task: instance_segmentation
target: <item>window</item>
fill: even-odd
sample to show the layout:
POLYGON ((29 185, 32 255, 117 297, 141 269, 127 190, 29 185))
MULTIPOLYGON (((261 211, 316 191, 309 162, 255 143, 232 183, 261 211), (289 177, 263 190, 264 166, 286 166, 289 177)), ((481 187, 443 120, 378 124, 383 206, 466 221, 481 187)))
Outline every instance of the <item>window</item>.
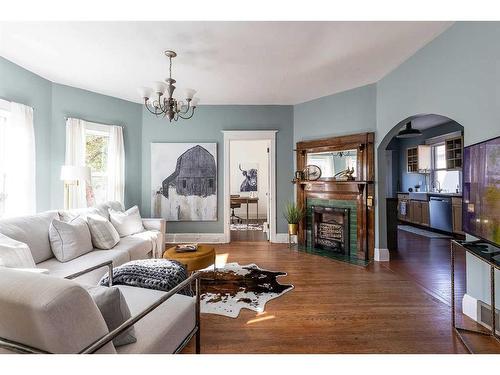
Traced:
POLYGON ((122 126, 106 125, 68 117, 66 124, 66 152, 65 165, 72 166, 87 166, 90 170, 90 180, 84 181, 78 181, 78 184, 72 184, 68 196, 72 197, 68 202, 67 208, 81 208, 91 206, 108 201, 117 201, 124 203, 124 166, 125 161, 123 135, 122 126))
POLYGON ((108 183, 108 162, 109 140, 109 132, 103 131, 93 130, 86 128, 85 131, 85 162, 86 166, 90 167, 91 173, 91 185, 92 189, 91 194, 91 204, 98 204, 107 201, 108 183))
POLYGON ((433 146, 434 154, 434 170, 445 169, 446 169, 445 147, 444 143, 442 144, 435 145, 433 146))
POLYGON ((460 185, 460 171, 456 170, 451 171, 447 170, 446 161, 446 149, 444 143, 439 143, 432 146, 432 165, 431 180, 432 178, 431 187, 435 190, 440 189, 444 192, 455 192, 460 185))
POLYGON ((33 121, 33 109, 22 104, 0 100, 0 217, 33 214, 36 210, 35 163, 35 143, 33 121))

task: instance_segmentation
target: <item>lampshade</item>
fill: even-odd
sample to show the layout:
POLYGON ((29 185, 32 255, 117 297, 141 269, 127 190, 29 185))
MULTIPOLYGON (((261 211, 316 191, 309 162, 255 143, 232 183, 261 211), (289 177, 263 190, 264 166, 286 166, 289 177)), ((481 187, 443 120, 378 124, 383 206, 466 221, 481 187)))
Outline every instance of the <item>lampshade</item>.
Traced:
POLYGON ((407 122, 405 128, 400 131, 396 137, 399 138, 409 138, 418 137, 422 135, 421 131, 417 129, 412 128, 411 123, 412 122, 407 122))
POLYGON ((89 167, 83 166, 79 166, 63 165, 61 168, 60 180, 65 181, 91 181, 91 172, 89 167))
POLYGON ((137 89, 142 99, 143 98, 150 98, 152 93, 152 89, 148 87, 141 87, 137 89))
POLYGON ((196 90, 190 88, 186 88, 185 90, 184 88, 184 95, 186 99, 192 99, 195 94, 196 94, 196 90))
POLYGON ((192 107, 196 107, 197 106, 199 102, 199 98, 198 97, 194 97, 191 101, 190 104, 192 107))
POLYGON ((164 83, 160 81, 155 81, 157 82, 154 82, 153 88, 156 93, 159 93, 163 94, 166 90, 167 89, 167 85, 164 83))

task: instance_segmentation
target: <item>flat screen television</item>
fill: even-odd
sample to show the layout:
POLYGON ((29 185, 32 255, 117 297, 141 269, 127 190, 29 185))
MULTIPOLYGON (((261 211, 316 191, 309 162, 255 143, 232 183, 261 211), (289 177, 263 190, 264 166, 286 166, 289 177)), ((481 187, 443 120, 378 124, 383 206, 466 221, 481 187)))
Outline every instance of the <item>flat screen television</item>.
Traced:
POLYGON ((500 246, 500 136, 492 139, 466 147, 464 149, 463 178, 463 231, 466 233, 497 246, 500 246))

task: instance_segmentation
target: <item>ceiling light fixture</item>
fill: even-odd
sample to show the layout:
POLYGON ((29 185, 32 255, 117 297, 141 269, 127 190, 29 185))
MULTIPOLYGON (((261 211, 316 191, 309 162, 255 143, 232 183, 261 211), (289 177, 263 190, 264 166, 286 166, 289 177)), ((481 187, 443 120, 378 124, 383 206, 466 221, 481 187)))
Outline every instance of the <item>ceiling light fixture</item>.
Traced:
POLYGON ((169 78, 165 79, 166 84, 163 82, 155 82, 154 89, 147 87, 142 87, 138 89, 139 92, 144 101, 144 104, 147 110, 158 117, 160 116, 169 118, 170 123, 172 120, 177 121, 180 119, 190 119, 194 114, 195 109, 198 103, 199 99, 193 97, 197 90, 191 89, 185 89, 185 102, 173 98, 173 93, 176 88, 175 84, 176 80, 172 78, 172 58, 177 56, 176 52, 170 50, 166 50, 165 54, 169 60, 169 78), (152 94, 157 96, 157 99, 152 98, 152 94))
POLYGON ((420 130, 412 128, 411 121, 407 123, 404 129, 400 130, 397 136, 395 137, 400 138, 409 138, 418 137, 422 135, 422 133, 420 130))

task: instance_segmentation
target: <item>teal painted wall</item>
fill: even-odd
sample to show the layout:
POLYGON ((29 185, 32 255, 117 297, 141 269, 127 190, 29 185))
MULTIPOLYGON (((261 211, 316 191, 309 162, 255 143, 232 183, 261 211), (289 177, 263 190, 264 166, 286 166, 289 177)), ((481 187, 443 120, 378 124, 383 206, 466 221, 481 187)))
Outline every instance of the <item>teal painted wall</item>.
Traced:
POLYGON ((76 88, 57 84, 52 85, 52 118, 51 137, 52 141, 50 161, 51 181, 51 208, 59 208, 63 206, 63 185, 59 179, 60 167, 64 164, 65 152, 65 125, 67 117, 80 118, 89 121, 107 124, 118 125, 123 127, 126 160, 125 165, 125 202, 126 208, 140 203, 141 195, 141 139, 142 117, 142 105, 76 88))
POLYGON ((34 107, 34 117, 36 161, 37 211, 59 208, 63 207, 63 183, 59 180, 60 168, 64 163, 65 145, 65 117, 75 117, 97 122, 120 125, 124 127, 126 162, 126 171, 125 202, 127 206, 140 203, 141 189, 141 163, 140 159, 141 147, 142 105, 80 89, 53 83, 3 58, 0 58, 0 98, 25 104, 34 107))
POLYGON ((223 164, 223 135, 222 130, 279 130, 276 137, 277 143, 277 233, 287 233, 287 226, 281 214, 285 202, 293 198, 293 188, 290 182, 293 172, 293 111, 292 106, 249 106, 200 106, 192 119, 175 123, 170 123, 164 119, 156 117, 145 110, 143 112, 142 149, 142 194, 141 213, 145 216, 149 216, 151 207, 150 158, 150 143, 155 142, 216 142, 218 155, 218 220, 214 222, 174 222, 168 223, 168 233, 223 233, 223 164))
POLYGON ((6 100, 21 103, 33 107, 36 156, 36 167, 37 211, 44 211, 50 208, 50 168, 50 158, 51 138, 50 134, 51 122, 51 82, 40 77, 1 57, 0 58, 0 98, 6 100))
POLYGON ((321 138, 367 131, 375 131, 376 127, 376 85, 368 85, 347 91, 299 104, 294 106, 294 142, 321 138))

